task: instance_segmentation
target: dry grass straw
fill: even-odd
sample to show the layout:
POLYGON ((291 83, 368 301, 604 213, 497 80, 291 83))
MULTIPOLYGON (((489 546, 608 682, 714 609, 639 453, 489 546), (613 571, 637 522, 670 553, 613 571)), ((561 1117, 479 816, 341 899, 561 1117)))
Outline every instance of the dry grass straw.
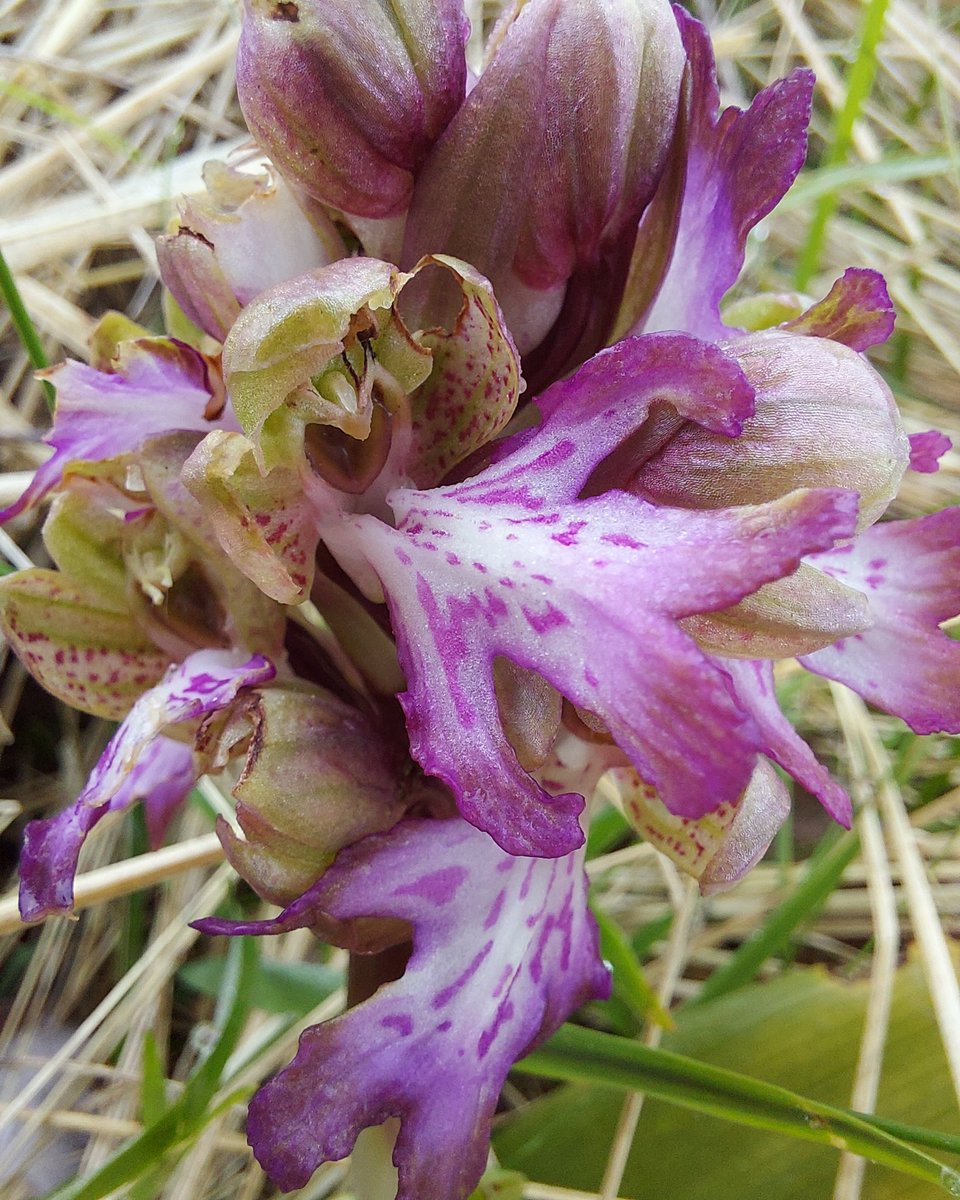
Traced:
MULTIPOLYGON (((158 311, 153 237, 170 220, 178 193, 199 191, 201 163, 247 140, 232 87, 239 4, 224 0, 141 0, 0 0, 0 241, 51 360, 82 352, 94 318, 112 306, 156 326, 158 311)), ((175 1078, 190 1068, 192 1040, 173 1036, 172 979, 196 938, 186 920, 210 911, 227 886, 227 869, 214 869, 208 826, 197 812, 187 812, 177 832, 184 846, 164 860, 164 879, 146 908, 153 921, 145 955, 124 973, 115 972, 126 888, 156 883, 142 867, 113 868, 128 852, 122 824, 104 820, 83 855, 84 878, 100 887, 80 923, 48 923, 0 1033, 0 1058, 23 1056, 25 1030, 52 1029, 61 1046, 36 1063, 32 1082, 0 1108, 0 1126, 17 1127, 38 1160, 65 1129, 81 1135, 83 1170, 94 1169, 136 1128, 140 1064, 148 1031, 161 1048, 182 1047, 175 1078)), ((876 86, 854 134, 850 163, 862 168, 858 183, 842 192, 811 291, 820 295, 847 264, 883 270, 899 309, 898 332, 877 358, 890 373, 910 431, 938 426, 960 442, 960 209, 960 41, 934 0, 892 0, 879 50, 876 86), (892 179, 878 163, 904 159, 921 164, 939 156, 947 164, 919 179, 892 179)), ((818 741, 852 764, 865 802, 861 819, 865 849, 804 938, 819 957, 843 964, 874 935, 874 992, 864 1037, 863 1063, 879 1061, 897 946, 916 933, 932 972, 943 971, 942 935, 960 935, 960 857, 953 832, 960 812, 960 787, 954 786, 918 818, 939 833, 910 825, 881 763, 878 734, 890 729, 840 700, 845 751, 825 689, 813 689, 805 718, 818 741), (878 814, 890 845, 890 863, 877 836, 878 814), (879 787, 879 815, 867 799, 879 787)), ((727 98, 742 103, 758 86, 802 63, 814 67, 819 79, 812 147, 820 152, 845 93, 845 76, 862 14, 858 0, 766 0, 715 9, 704 0, 693 6, 715 31, 727 98)), ((795 877, 795 868, 763 864, 730 894, 711 898, 649 972, 664 994, 683 997, 759 923, 795 877)), ((242 1109, 234 1105, 215 1121, 161 1190, 166 1200, 273 1196, 242 1142, 242 1109)), ((41 460, 36 430, 45 420, 43 398, 4 315, 0 314, 0 438, 5 498, 41 460)), ((630 931, 676 901, 650 848, 639 844, 591 865, 605 907, 630 931)), ((767 289, 788 290, 815 201, 793 202, 764 223, 750 259, 750 282, 767 289)), ((58 777, 21 778, 14 796, 30 810, 54 807, 76 793, 103 733, 64 719, 58 777)), ((252 1085, 291 1055, 301 1024, 279 1037, 276 1018, 252 1019, 234 1061, 229 1086, 252 1085)), ((925 512, 957 499, 960 455, 953 451, 937 476, 909 475, 898 507, 903 514, 925 512)), ((25 684, 22 668, 8 661, 0 689, 0 717, 14 722, 25 684)), ((944 1040, 960 1077, 960 1011, 949 1001, 938 1006, 944 1040)), ((3 550, 9 557, 42 555, 32 523, 22 521, 3 550)), ((263 953, 295 958, 306 951, 303 936, 290 935, 266 942, 263 953)), ((531 1182, 528 1200, 587 1200, 588 1194, 531 1182)), ((303 1197, 332 1194, 344 1173, 333 1166, 319 1173, 303 1197)), ((857 1200, 859 1169, 844 1161, 835 1200, 857 1200)), ((919 772, 960 774, 949 753, 917 763, 919 772)), ((864 1067, 852 1102, 869 1107, 877 1075, 864 1067)), ((30 1192, 14 1179, 0 1185, 5 1200, 19 1200, 30 1192)), ((330 1016, 343 1004, 337 993, 306 1021, 330 1016)), ((16 935, 0 940, 0 963, 16 950, 16 935)), ((607 1195, 615 1191, 619 1167, 612 1160, 607 1195)), ((629 1144, 628 1129, 613 1153, 619 1159, 629 1144)))

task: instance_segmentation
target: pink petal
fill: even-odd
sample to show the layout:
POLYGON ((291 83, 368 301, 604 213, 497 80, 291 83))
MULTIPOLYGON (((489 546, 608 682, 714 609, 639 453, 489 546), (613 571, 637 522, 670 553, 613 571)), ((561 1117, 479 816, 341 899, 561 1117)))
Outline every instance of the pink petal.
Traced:
MULTIPOLYGON (((761 91, 746 112, 731 107, 718 114, 719 100, 712 47, 706 29, 677 6, 675 10, 691 66, 692 93, 686 180, 672 258, 652 307, 635 322, 634 331, 681 329, 716 340, 730 333, 719 320, 719 302, 740 274, 748 232, 777 205, 792 183, 804 161, 814 79, 812 73, 803 69, 761 91)), ((666 230, 657 223, 649 229, 641 222, 635 258, 655 253, 666 230)))
POLYGON ((58 393, 53 427, 46 439, 56 452, 38 469, 28 490, 14 503, 0 513, 0 521, 6 521, 37 502, 58 484, 69 461, 100 461, 138 448, 149 437, 177 430, 209 431, 214 428, 238 428, 229 410, 216 419, 206 415, 214 399, 206 360, 194 349, 173 339, 147 339, 123 344, 116 372, 108 374, 71 360, 47 373, 58 393))
POLYGON ((886 340, 894 330, 895 314, 884 279, 878 272, 866 269, 849 268, 833 286, 827 296, 794 320, 785 323, 782 328, 797 333, 839 341, 857 351, 863 351, 886 340))
MULTIPOLYGON (((271 1178, 285 1191, 304 1185, 320 1163, 349 1154, 360 1130, 398 1116, 401 1124, 394 1154, 400 1177, 398 1200, 463 1200, 484 1171, 491 1121, 502 1084, 513 1062, 556 1029, 581 1002, 608 994, 608 974, 599 961, 595 927, 586 905, 586 882, 579 853, 560 859, 525 859, 504 854, 489 838, 457 818, 445 821, 405 821, 386 834, 372 836, 346 850, 303 900, 298 924, 313 924, 320 913, 339 920, 388 915, 412 923, 414 948, 404 976, 344 1016, 303 1033, 296 1059, 254 1096, 247 1125, 252 1146, 271 1178)), ((223 923, 202 922, 208 933, 223 928, 223 923)), ((235 932, 272 932, 246 924, 235 932)))
POLYGON ((936 473, 940 466, 940 460, 952 447, 951 439, 936 429, 909 435, 910 455, 909 467, 919 473, 929 474, 936 473))
POLYGON ((768 756, 819 800, 830 816, 848 829, 852 820, 852 807, 848 795, 816 758, 810 748, 800 737, 780 709, 776 695, 772 663, 766 661, 733 659, 719 660, 732 681, 735 693, 743 707, 753 715, 760 729, 763 751, 768 756))
POLYGON ((414 758, 453 789, 462 813, 514 854, 567 854, 580 843, 580 795, 550 795, 520 766, 499 720, 492 674, 493 659, 501 655, 537 672, 573 703, 597 716, 674 813, 697 817, 742 793, 761 745, 755 725, 731 695, 727 676, 676 624, 685 615, 728 607, 769 580, 791 573, 814 546, 828 546, 851 531, 856 497, 846 492, 799 492, 768 505, 703 513, 657 508, 621 491, 578 501, 577 495, 599 461, 641 425, 653 400, 668 397, 681 411, 734 430, 750 396, 721 352, 678 335, 622 343, 544 394, 544 425, 511 441, 512 453, 462 484, 429 492, 397 491, 391 495, 397 529, 366 516, 355 521, 356 539, 380 577, 389 604, 408 689, 402 696, 414 758))
MULTIPOLYGON (((80 848, 88 832, 108 809, 124 807, 141 794, 148 783, 159 787, 157 775, 167 771, 173 791, 192 786, 193 775, 186 784, 186 767, 180 745, 160 736, 167 727, 228 707, 241 688, 270 680, 275 673, 274 666, 259 654, 251 657, 239 652, 202 650, 170 669, 164 679, 136 702, 101 756, 82 793, 70 808, 50 820, 31 822, 27 827, 21 866, 20 911, 24 920, 34 921, 55 913, 69 913, 73 906, 73 880, 80 848)), ((157 802, 162 810, 154 815, 153 830, 158 833, 166 809, 173 800, 169 794, 160 793, 157 802)))
POLYGON ((960 508, 951 508, 922 518, 878 524, 861 534, 853 544, 813 557, 814 565, 867 595, 874 620, 873 627, 799 660, 811 670, 844 683, 877 706, 902 718, 918 733, 960 732, 960 644, 938 627, 960 613, 960 508))

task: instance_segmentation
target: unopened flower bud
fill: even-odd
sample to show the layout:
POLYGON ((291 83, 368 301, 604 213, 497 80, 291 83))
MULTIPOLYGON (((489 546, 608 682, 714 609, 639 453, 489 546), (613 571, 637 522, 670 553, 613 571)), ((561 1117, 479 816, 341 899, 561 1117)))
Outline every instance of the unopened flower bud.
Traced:
POLYGON ((371 0, 331 3, 321 0, 247 0, 238 56, 237 83, 241 106, 250 129, 280 170, 318 200, 353 215, 378 218, 398 215, 407 208, 415 176, 428 151, 463 101, 466 83, 464 44, 467 30, 459 0, 404 0, 388 5, 371 0))
POLYGON ((233 794, 237 797, 237 817, 243 838, 224 825, 218 830, 230 861, 258 893, 277 903, 287 903, 316 881, 341 848, 371 833, 390 828, 403 813, 404 804, 398 796, 388 750, 364 718, 328 693, 304 684, 252 691, 245 705, 237 709, 219 741, 231 744, 242 729, 249 737, 244 768, 233 794))
POLYGON ((592 342, 587 354, 603 344, 625 275, 637 223, 659 180, 677 118, 685 54, 668 0, 531 0, 521 10, 473 91, 428 159, 416 189, 407 228, 402 265, 439 250, 469 261, 490 280, 522 353, 538 346, 560 315, 569 335, 565 358, 584 337, 592 342))
POLYGON ((774 836, 789 814, 789 793, 771 764, 761 757, 742 796, 696 820, 678 816, 668 810, 656 792, 631 768, 615 768, 610 776, 618 790, 620 803, 627 818, 648 842, 670 858, 683 871, 698 881, 702 894, 709 895, 729 889, 763 856, 774 836))

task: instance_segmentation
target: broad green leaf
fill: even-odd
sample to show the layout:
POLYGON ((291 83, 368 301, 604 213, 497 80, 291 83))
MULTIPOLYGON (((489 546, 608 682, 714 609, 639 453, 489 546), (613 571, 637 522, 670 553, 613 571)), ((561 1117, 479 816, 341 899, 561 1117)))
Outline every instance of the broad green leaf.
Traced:
POLYGON ((588 1079, 558 1090, 530 1105, 498 1130, 494 1141, 500 1161, 536 1180, 590 1191, 598 1189, 624 1097, 621 1083, 646 1090, 647 1098, 620 1194, 633 1200, 746 1200, 790 1200, 829 1197, 838 1161, 835 1148, 845 1143, 914 1177, 869 1165, 861 1200, 929 1200, 960 1184, 960 1178, 892 1136, 960 1153, 960 1122, 920 967, 915 963, 898 971, 879 1107, 887 1120, 858 1119, 839 1107, 848 1103, 869 987, 865 981, 846 985, 817 969, 796 969, 769 984, 754 984, 699 1008, 688 1007, 677 1014, 678 1029, 664 1038, 665 1052, 651 1051, 635 1043, 569 1027, 525 1063, 553 1077, 588 1079), (902 1120, 951 1131, 945 1136, 915 1132, 892 1122, 902 1120))
MULTIPOLYGON (((247 998, 251 1008, 258 1008, 271 1013, 304 1015, 343 983, 342 973, 325 964, 290 962, 262 959, 252 980, 247 998)), ((212 956, 188 962, 178 973, 177 978, 189 988, 208 996, 218 996, 221 990, 226 961, 222 956, 212 956)))
POLYGON ((487 1169, 477 1188, 471 1194, 468 1200, 523 1200, 525 1183, 524 1177, 518 1173, 511 1171, 506 1171, 498 1167, 487 1169))

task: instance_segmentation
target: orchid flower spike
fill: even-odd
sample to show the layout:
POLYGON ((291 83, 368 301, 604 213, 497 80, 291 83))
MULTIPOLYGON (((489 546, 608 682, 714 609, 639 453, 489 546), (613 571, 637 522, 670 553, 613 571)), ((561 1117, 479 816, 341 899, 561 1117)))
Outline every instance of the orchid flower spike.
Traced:
POLYGON ((0 579, 0 628, 29 671, 61 700, 121 723, 75 804, 27 829, 20 902, 27 920, 70 911, 80 846, 104 815, 142 800, 156 841, 198 777, 218 773, 236 808, 217 828, 229 861, 279 915, 201 924, 208 933, 266 935, 304 928, 356 955, 389 951, 407 967, 337 1020, 305 1031, 296 1058, 253 1097, 248 1130, 256 1155, 279 1187, 303 1187, 318 1164, 350 1153, 362 1128, 397 1118, 398 1200, 466 1200, 484 1168, 498 1094, 511 1064, 609 986, 583 872, 590 803, 604 774, 635 829, 712 892, 732 885, 762 856, 789 809, 792 778, 848 825, 852 803, 778 707, 774 668, 786 658, 847 685, 920 732, 960 731, 960 646, 941 627, 960 611, 960 508, 908 521, 886 520, 905 471, 933 471, 948 442, 933 430, 906 437, 892 394, 863 353, 891 334, 894 316, 882 278, 853 268, 822 298, 742 295, 729 304, 751 230, 783 197, 804 161, 813 79, 804 71, 763 89, 746 110, 722 109, 707 31, 668 0, 525 0, 470 38, 461 0, 245 0, 238 66, 239 98, 259 148, 252 163, 215 164, 158 249, 173 333, 156 338, 114 315, 97 328, 89 366, 70 362, 47 373, 58 391, 48 459, 5 519, 52 499, 43 534, 53 564, 0 579))

